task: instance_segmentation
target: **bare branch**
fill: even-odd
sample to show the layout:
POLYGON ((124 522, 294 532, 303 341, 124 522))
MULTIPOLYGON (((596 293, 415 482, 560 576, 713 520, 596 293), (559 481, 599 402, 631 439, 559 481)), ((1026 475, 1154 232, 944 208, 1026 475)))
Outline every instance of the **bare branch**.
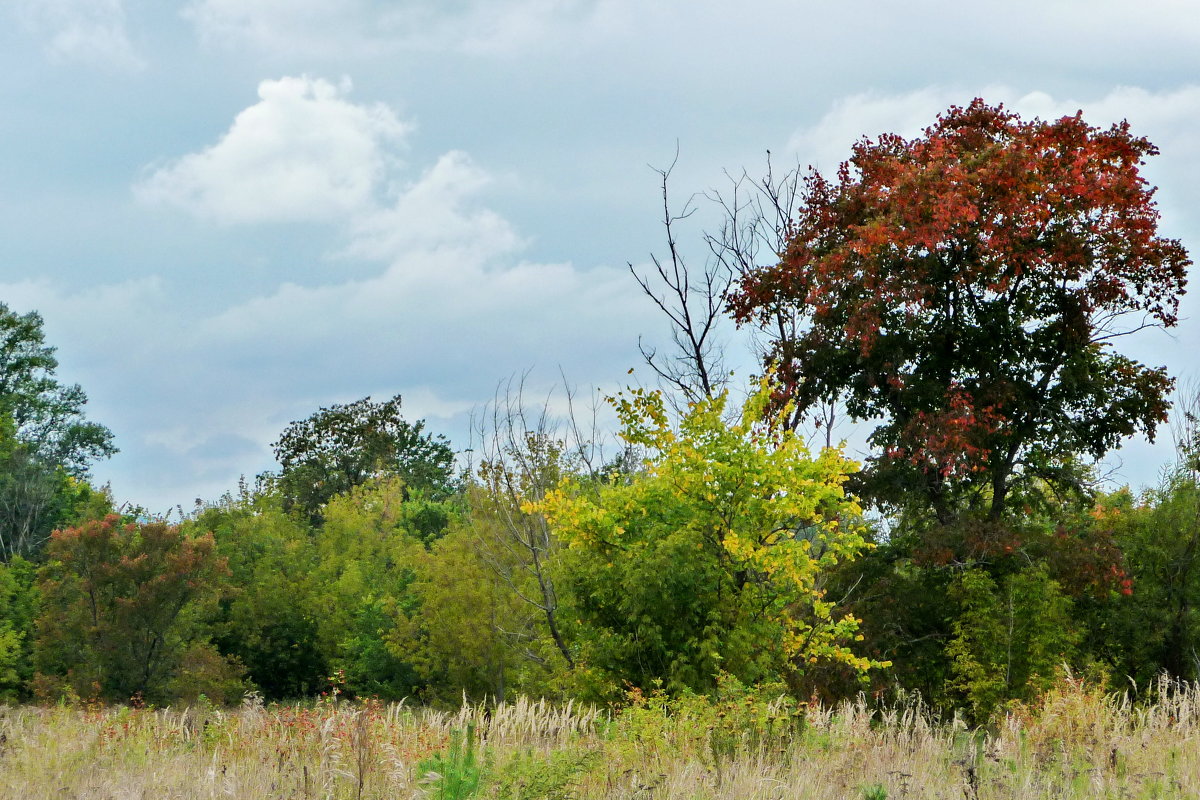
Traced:
POLYGON ((559 546, 547 521, 534 507, 569 474, 598 480, 603 466, 604 451, 599 433, 598 398, 593 395, 590 414, 581 413, 576 402, 578 391, 563 378, 567 415, 561 419, 553 411, 554 390, 536 405, 526 402, 527 372, 498 386, 494 400, 473 425, 474 453, 478 456, 474 530, 478 550, 483 561, 542 621, 544 630, 569 669, 574 667, 574 658, 559 621, 559 598, 550 567, 559 546))
POLYGON ((654 168, 661 180, 663 221, 668 257, 664 260, 651 254, 652 270, 645 274, 629 263, 629 270, 644 293, 671 322, 673 355, 663 358, 657 348, 648 347, 639 340, 639 348, 644 360, 663 384, 670 388, 668 398, 678 413, 687 404, 715 396, 722 391, 727 382, 724 347, 716 342, 716 329, 724 314, 725 305, 734 277, 733 271, 720 258, 710 258, 700 271, 690 267, 679 248, 676 225, 695 214, 695 196, 689 198, 680 211, 672 212, 669 191, 669 179, 678 161, 678 147, 672 162, 666 169, 654 168))

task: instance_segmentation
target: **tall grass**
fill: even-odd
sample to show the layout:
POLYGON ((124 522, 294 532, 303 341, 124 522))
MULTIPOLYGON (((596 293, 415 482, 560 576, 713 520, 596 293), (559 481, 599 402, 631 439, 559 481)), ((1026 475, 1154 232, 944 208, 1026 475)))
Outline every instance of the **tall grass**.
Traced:
POLYGON ((475 770, 453 790, 500 798, 839 798, 1200 798, 1200 686, 1162 682, 1138 702, 1126 695, 1107 695, 1079 681, 1066 679, 1035 706, 1016 708, 988 729, 970 729, 959 718, 940 718, 915 701, 882 707, 860 700, 835 706, 800 707, 748 697, 717 703, 694 697, 676 701, 645 697, 617 714, 526 699, 494 707, 466 706, 455 712, 370 703, 263 706, 253 700, 232 711, 205 706, 177 709, 0 707, 0 797, 13 800, 163 798, 353 798, 359 800, 453 796, 425 767, 475 770), (455 765, 455 752, 469 752, 472 762, 455 765), (452 748, 466 736, 472 737, 470 748, 452 748))

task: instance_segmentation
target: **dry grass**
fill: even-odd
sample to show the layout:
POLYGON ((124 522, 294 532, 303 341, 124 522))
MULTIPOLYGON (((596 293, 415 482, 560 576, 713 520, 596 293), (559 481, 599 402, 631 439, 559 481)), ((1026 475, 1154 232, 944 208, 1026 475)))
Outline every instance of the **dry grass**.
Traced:
POLYGON ((801 723, 759 729, 729 722, 724 710, 703 703, 641 708, 614 717, 591 710, 522 700, 489 710, 471 706, 453 714, 395 705, 261 706, 251 702, 238 709, 0 708, 0 797, 27 800, 73 798, 103 800, 188 798, 409 798, 434 791, 421 778, 420 761, 446 750, 455 731, 475 729, 484 766, 483 797, 756 798, 956 798, 1200 798, 1200 687, 1160 684, 1154 704, 1136 705, 1124 697, 1103 695, 1077 682, 1066 682, 1034 708, 1016 710, 990 731, 971 731, 957 719, 937 720, 917 704, 880 711, 863 702, 807 709, 801 723))

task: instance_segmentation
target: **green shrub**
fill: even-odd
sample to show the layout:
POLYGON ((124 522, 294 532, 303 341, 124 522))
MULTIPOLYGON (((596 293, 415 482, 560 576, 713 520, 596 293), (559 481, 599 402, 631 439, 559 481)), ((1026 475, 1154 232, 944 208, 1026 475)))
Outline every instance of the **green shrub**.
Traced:
POLYGON ((573 796, 573 790, 579 777, 587 773, 599 761, 599 754, 594 751, 562 750, 547 755, 528 751, 517 754, 498 769, 495 780, 495 797, 499 800, 567 800, 573 796))
POLYGON ((470 724, 465 733, 457 731, 452 733, 449 748, 443 753, 438 753, 418 763, 418 770, 422 777, 419 782, 425 787, 426 796, 431 800, 464 800, 473 796, 482 786, 483 766, 474 747, 474 725, 470 724))

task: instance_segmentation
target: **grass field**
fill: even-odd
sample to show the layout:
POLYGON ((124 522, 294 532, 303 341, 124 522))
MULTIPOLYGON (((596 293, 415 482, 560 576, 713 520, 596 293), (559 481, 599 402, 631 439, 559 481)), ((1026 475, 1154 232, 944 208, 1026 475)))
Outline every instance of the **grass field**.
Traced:
POLYGON ((949 798, 1200 798, 1200 687, 1160 684, 1153 702, 1142 705, 1066 680, 1035 708, 1017 709, 989 729, 972 730, 956 719, 938 720, 914 703, 880 710, 862 701, 834 707, 798 707, 746 697, 720 702, 642 698, 618 714, 524 700, 489 709, 478 705, 444 713, 399 705, 336 703, 262 706, 252 700, 231 711, 208 707, 176 709, 0 707, 0 796, 7 800, 221 798, 574 798, 949 798))

